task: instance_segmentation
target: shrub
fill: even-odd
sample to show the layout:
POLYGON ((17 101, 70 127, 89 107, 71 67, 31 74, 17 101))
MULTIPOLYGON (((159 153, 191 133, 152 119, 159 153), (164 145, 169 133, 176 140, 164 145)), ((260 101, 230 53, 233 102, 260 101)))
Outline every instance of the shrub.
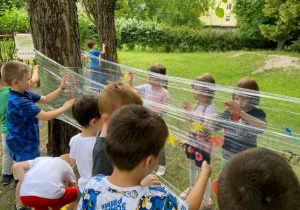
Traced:
POLYGON ((263 39, 249 38, 241 36, 237 30, 219 31, 215 31, 211 29, 193 29, 186 27, 173 27, 162 25, 157 25, 152 22, 146 21, 139 21, 131 19, 119 19, 116 24, 119 37, 119 48, 121 49, 126 45, 130 51, 139 46, 145 49, 146 48, 154 51, 171 52, 184 52, 207 51, 223 51, 247 49, 272 49, 276 47, 276 43, 263 39))

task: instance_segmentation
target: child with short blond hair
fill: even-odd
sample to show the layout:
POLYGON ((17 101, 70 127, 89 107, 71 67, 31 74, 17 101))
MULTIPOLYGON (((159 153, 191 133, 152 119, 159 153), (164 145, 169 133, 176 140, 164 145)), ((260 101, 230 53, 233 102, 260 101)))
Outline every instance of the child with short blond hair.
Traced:
POLYGON ((106 155, 105 148, 106 150, 106 145, 107 125, 109 121, 111 115, 118 109, 125 105, 130 104, 138 104, 142 106, 143 102, 141 98, 138 94, 136 90, 125 84, 121 82, 114 82, 116 83, 111 83, 106 86, 102 92, 99 98, 98 104, 100 113, 101 113, 101 118, 104 123, 102 131, 100 137, 97 138, 94 148, 93 153, 93 171, 92 175, 94 176, 100 174, 111 175, 113 171, 113 168, 111 164, 106 155))

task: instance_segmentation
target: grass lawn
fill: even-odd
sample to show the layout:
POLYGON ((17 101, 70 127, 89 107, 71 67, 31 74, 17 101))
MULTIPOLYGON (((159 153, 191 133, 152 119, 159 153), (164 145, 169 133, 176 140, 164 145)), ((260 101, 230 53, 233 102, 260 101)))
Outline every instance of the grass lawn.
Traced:
MULTIPOLYGON (((284 68, 278 67, 253 75, 251 73, 265 65, 265 61, 269 59, 269 55, 287 55, 300 58, 300 54, 269 51, 245 52, 244 51, 232 52, 218 53, 214 52, 208 53, 186 53, 182 54, 176 53, 160 53, 138 52, 119 52, 119 60, 121 64, 131 67, 142 69, 146 69, 155 63, 160 63, 167 67, 167 75, 190 79, 192 79, 205 73, 210 73, 215 79, 218 84, 233 86, 242 77, 250 76, 258 82, 261 91, 271 93, 300 98, 299 86, 300 82, 300 68, 292 67, 284 68)), ((300 135, 300 104, 266 99, 262 101, 260 106, 267 114, 267 123, 274 129, 273 125, 279 129, 278 133, 284 134, 284 128, 288 127, 294 132, 293 135, 300 135), (291 114, 290 111, 293 111, 296 115, 291 114)), ((166 149, 168 170, 163 179, 176 187, 175 192, 179 193, 189 186, 188 165, 188 161, 185 157, 184 151, 176 145, 174 147, 167 144, 166 149)), ((14 203, 14 191, 11 185, 7 187, 0 186, 0 190, 3 194, 0 200, 0 209, 9 209, 13 207, 14 203)), ((193 102, 191 93, 187 91, 183 91, 170 87, 171 104, 175 104, 179 105, 185 101, 193 102)), ((291 144, 286 145, 284 140, 275 142, 271 139, 267 140, 270 136, 267 133, 258 138, 258 142, 261 147, 267 144, 275 148, 286 149, 290 149, 291 144)), ((175 127, 187 137, 189 124, 165 115, 164 117, 168 124, 175 127)), ((221 151, 218 147, 212 158, 211 164, 213 169, 212 180, 217 178, 220 172, 220 163, 221 151)), ((224 111, 223 99, 216 97, 214 101, 216 104, 219 112, 224 111)), ((46 139, 47 129, 47 125, 40 128, 42 137, 46 139)), ((300 179, 299 163, 294 161, 295 166, 294 168, 300 179)), ((216 197, 212 195, 214 205, 214 209, 218 209, 216 203, 216 197)), ((229 93, 224 93, 227 99, 232 95, 229 93)), ((190 89, 189 84, 186 88, 190 89)))
MULTIPOLYGON (((215 79, 218 84, 233 86, 240 78, 249 76, 257 81, 262 92, 273 93, 293 97, 300 98, 299 83, 300 85, 300 68, 294 67, 283 68, 279 67, 272 68, 257 74, 251 74, 256 70, 265 65, 265 61, 269 59, 269 55, 288 55, 293 57, 297 57, 300 62, 300 55, 295 53, 286 53, 270 51, 246 52, 238 52, 232 52, 218 53, 214 52, 208 53, 187 53, 183 54, 175 53, 158 53, 136 52, 119 52, 120 63, 124 65, 141 69, 146 69, 155 63, 163 64, 167 69, 167 75, 190 79, 192 79, 205 73, 210 73, 215 79)), ((263 98, 260 106, 267 114, 267 121, 272 130, 279 129, 278 132, 284 134, 284 130, 287 126, 294 132, 294 135, 300 134, 300 104, 274 100, 263 98), (294 115, 288 112, 292 111, 299 115, 294 115)), ((166 149, 168 165, 168 171, 164 178, 181 191, 189 186, 188 163, 183 151, 177 146, 173 147, 167 144, 166 149)), ((272 135, 266 132, 265 134, 258 137, 258 145, 283 150, 299 151, 299 142, 297 147, 291 149, 292 144, 272 139, 272 135)), ((182 91, 169 88, 171 104, 181 101, 192 100, 192 95, 186 91, 182 91)), ((213 156, 212 161, 213 172, 212 176, 212 180, 218 177, 220 170, 220 150, 217 155, 213 156)), ((214 99, 217 106, 219 112, 225 109, 222 106, 224 102, 220 99, 214 99)), ((300 179, 299 163, 295 163, 294 169, 300 179)), ((176 125, 174 120, 164 117, 168 124, 176 125)), ((213 195, 214 205, 214 209, 217 209, 216 199, 213 195)), ((230 97, 229 93, 226 97, 230 97)))

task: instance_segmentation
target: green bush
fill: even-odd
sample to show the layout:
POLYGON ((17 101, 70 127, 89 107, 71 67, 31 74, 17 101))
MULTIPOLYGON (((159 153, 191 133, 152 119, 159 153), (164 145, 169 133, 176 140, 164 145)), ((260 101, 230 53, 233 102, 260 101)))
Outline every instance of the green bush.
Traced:
POLYGON ((263 39, 259 39, 243 37, 236 30, 229 30, 224 32, 216 31, 209 29, 193 29, 186 27, 178 27, 176 28, 163 25, 157 25, 152 22, 140 21, 129 19, 127 20, 121 19, 116 22, 119 39, 119 48, 121 49, 125 46, 130 50, 140 47, 149 49, 153 51, 170 52, 185 52, 208 51, 220 51, 239 50, 246 49, 250 50, 255 49, 272 49, 277 46, 274 42, 263 39))
POLYGON ((0 34, 6 34, 11 35, 15 32, 24 33, 29 33, 30 30, 29 27, 28 15, 26 10, 24 7, 19 9, 13 4, 14 5, 9 6, 5 4, 1 4, 0 7, 0 34))
POLYGON ((86 50, 88 49, 87 45, 87 41, 89 40, 93 40, 98 43, 99 39, 98 32, 97 28, 93 23, 87 16, 85 13, 79 10, 78 11, 78 20, 80 37, 80 41, 81 49, 86 50))

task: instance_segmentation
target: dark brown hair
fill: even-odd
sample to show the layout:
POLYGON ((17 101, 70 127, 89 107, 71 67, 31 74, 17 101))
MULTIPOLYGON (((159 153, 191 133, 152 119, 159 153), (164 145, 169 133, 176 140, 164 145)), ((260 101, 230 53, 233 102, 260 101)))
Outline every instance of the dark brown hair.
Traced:
POLYGON ((219 178, 219 183, 217 195, 217 198, 220 210, 229 210, 233 209, 238 210, 296 210, 300 209, 300 186, 297 178, 291 167, 286 159, 278 154, 266 148, 254 148, 245 151, 235 156, 227 162, 219 178))
POLYGON ((144 159, 151 155, 157 157, 164 146, 166 139, 168 136, 168 129, 166 124, 161 117, 151 110, 140 105, 128 105, 121 108, 113 114, 108 126, 106 146, 106 152, 112 164, 120 170, 131 171, 144 159))
POLYGON ((75 119, 80 125, 84 127, 88 127, 89 125, 90 120, 95 119, 93 118, 97 119, 101 118, 101 117, 98 106, 98 98, 95 97, 90 95, 85 95, 75 100, 75 102, 72 107, 72 113, 75 119))
POLYGON ((87 43, 87 45, 91 50, 94 45, 95 45, 95 41, 91 40, 90 39, 87 43))
POLYGON ((125 105, 131 104, 135 104, 142 105, 143 103, 142 99, 141 98, 138 94, 136 90, 128 85, 121 82, 115 82, 107 85, 103 90, 99 98, 98 104, 99 106, 99 110, 102 115, 105 114, 111 115, 114 111, 121 107, 125 105))
POLYGON ((3 78, 3 79, 7 85, 11 86, 14 79, 21 80, 23 79, 24 74, 31 71, 31 70, 28 65, 18 61, 9 61, 4 63, 1 69, 1 74, 3 78))
POLYGON ((215 84, 215 80, 214 79, 210 74, 206 73, 201 76, 197 77, 196 77, 194 81, 191 86, 192 86, 193 89, 196 89, 197 87, 201 87, 202 90, 202 91, 207 98, 207 99, 212 100, 214 98, 215 88, 213 87, 202 87, 200 86, 202 85, 196 83, 198 82, 202 82, 215 84))
MULTIPOLYGON (((259 91, 259 87, 256 81, 248 77, 247 77, 240 79, 235 86, 237 88, 242 88, 250 90, 259 91)), ((240 95, 245 95, 248 99, 249 100, 248 104, 251 106, 257 106, 259 104, 260 98, 259 96, 250 96, 245 93, 240 95)), ((236 93, 233 93, 233 98, 235 97, 236 93)))
POLYGON ((147 70, 151 72, 157 73, 159 74, 166 75, 166 69, 163 65, 159 64, 155 64, 151 66, 147 69, 147 70))

